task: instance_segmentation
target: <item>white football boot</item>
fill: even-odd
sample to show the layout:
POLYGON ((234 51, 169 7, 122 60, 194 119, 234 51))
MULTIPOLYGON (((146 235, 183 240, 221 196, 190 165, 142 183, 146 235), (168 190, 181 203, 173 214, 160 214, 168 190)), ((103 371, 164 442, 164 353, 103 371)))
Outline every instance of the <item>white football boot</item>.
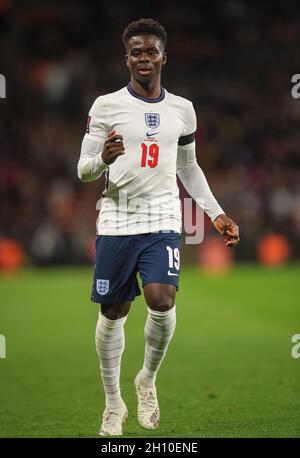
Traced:
POLYGON ((160 416, 160 412, 157 397, 156 389, 155 385, 150 388, 144 387, 140 382, 140 371, 135 378, 134 383, 135 388, 138 399, 138 407, 137 412, 138 420, 141 426, 146 429, 151 430, 156 429, 159 423, 160 416))
POLYGON ((126 406, 123 400, 121 405, 116 407, 106 407, 103 414, 103 419, 101 427, 98 434, 102 436, 121 436, 123 432, 121 427, 126 420, 128 416, 128 411, 126 406))

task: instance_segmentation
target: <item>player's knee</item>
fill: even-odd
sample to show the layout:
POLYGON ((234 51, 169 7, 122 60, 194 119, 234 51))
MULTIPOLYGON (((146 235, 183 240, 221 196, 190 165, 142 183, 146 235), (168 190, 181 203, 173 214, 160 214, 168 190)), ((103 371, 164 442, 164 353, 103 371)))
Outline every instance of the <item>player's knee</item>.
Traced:
POLYGON ((160 285, 150 285, 145 285, 144 292, 146 301, 149 308, 156 311, 166 312, 172 309, 174 305, 175 300, 176 290, 175 286, 171 285, 164 285, 163 287, 160 285))
POLYGON ((108 319, 112 320, 116 320, 124 317, 127 316, 130 308, 131 304, 130 302, 122 302, 124 303, 112 304, 101 304, 101 313, 108 319))
POLYGON ((148 307, 153 310, 155 311, 164 312, 171 310, 174 306, 174 298, 170 296, 166 297, 158 298, 160 297, 153 298, 153 300, 148 303, 148 307))
POLYGON ((171 310, 173 308, 174 304, 166 304, 162 303, 164 304, 151 304, 150 303, 149 308, 155 311, 164 312, 171 310))

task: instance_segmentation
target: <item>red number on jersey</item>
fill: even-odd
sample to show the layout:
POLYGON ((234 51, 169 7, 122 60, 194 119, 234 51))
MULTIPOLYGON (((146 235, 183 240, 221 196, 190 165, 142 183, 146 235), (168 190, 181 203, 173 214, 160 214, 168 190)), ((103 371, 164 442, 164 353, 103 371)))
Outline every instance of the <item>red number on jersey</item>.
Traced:
POLYGON ((142 148, 141 167, 146 167, 147 165, 151 168, 152 168, 156 167, 158 163, 159 147, 157 144, 153 143, 149 147, 145 144, 143 143, 141 144, 142 148), (147 161, 147 157, 148 153, 151 159, 148 159, 148 161, 147 161))

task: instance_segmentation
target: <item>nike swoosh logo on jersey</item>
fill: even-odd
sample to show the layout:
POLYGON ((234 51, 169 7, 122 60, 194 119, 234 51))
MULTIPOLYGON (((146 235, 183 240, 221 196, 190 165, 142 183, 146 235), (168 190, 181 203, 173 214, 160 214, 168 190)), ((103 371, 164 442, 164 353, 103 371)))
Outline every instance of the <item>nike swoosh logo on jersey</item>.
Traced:
POLYGON ((146 135, 148 138, 158 134, 160 132, 156 132, 152 133, 146 132, 146 135))
POLYGON ((169 269, 168 274, 170 276, 178 276, 178 274, 176 273, 171 273, 169 269))

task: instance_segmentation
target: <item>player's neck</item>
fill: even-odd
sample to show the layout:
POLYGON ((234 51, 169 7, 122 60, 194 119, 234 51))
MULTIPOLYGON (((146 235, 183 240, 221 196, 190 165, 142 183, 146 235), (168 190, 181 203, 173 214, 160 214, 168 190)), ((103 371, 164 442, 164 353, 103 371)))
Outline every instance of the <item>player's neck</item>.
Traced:
POLYGON ((151 99, 151 98, 155 99, 159 97, 161 94, 161 86, 160 79, 149 83, 142 84, 137 81, 133 79, 131 79, 130 86, 131 84, 131 89, 138 95, 145 98, 151 99))

